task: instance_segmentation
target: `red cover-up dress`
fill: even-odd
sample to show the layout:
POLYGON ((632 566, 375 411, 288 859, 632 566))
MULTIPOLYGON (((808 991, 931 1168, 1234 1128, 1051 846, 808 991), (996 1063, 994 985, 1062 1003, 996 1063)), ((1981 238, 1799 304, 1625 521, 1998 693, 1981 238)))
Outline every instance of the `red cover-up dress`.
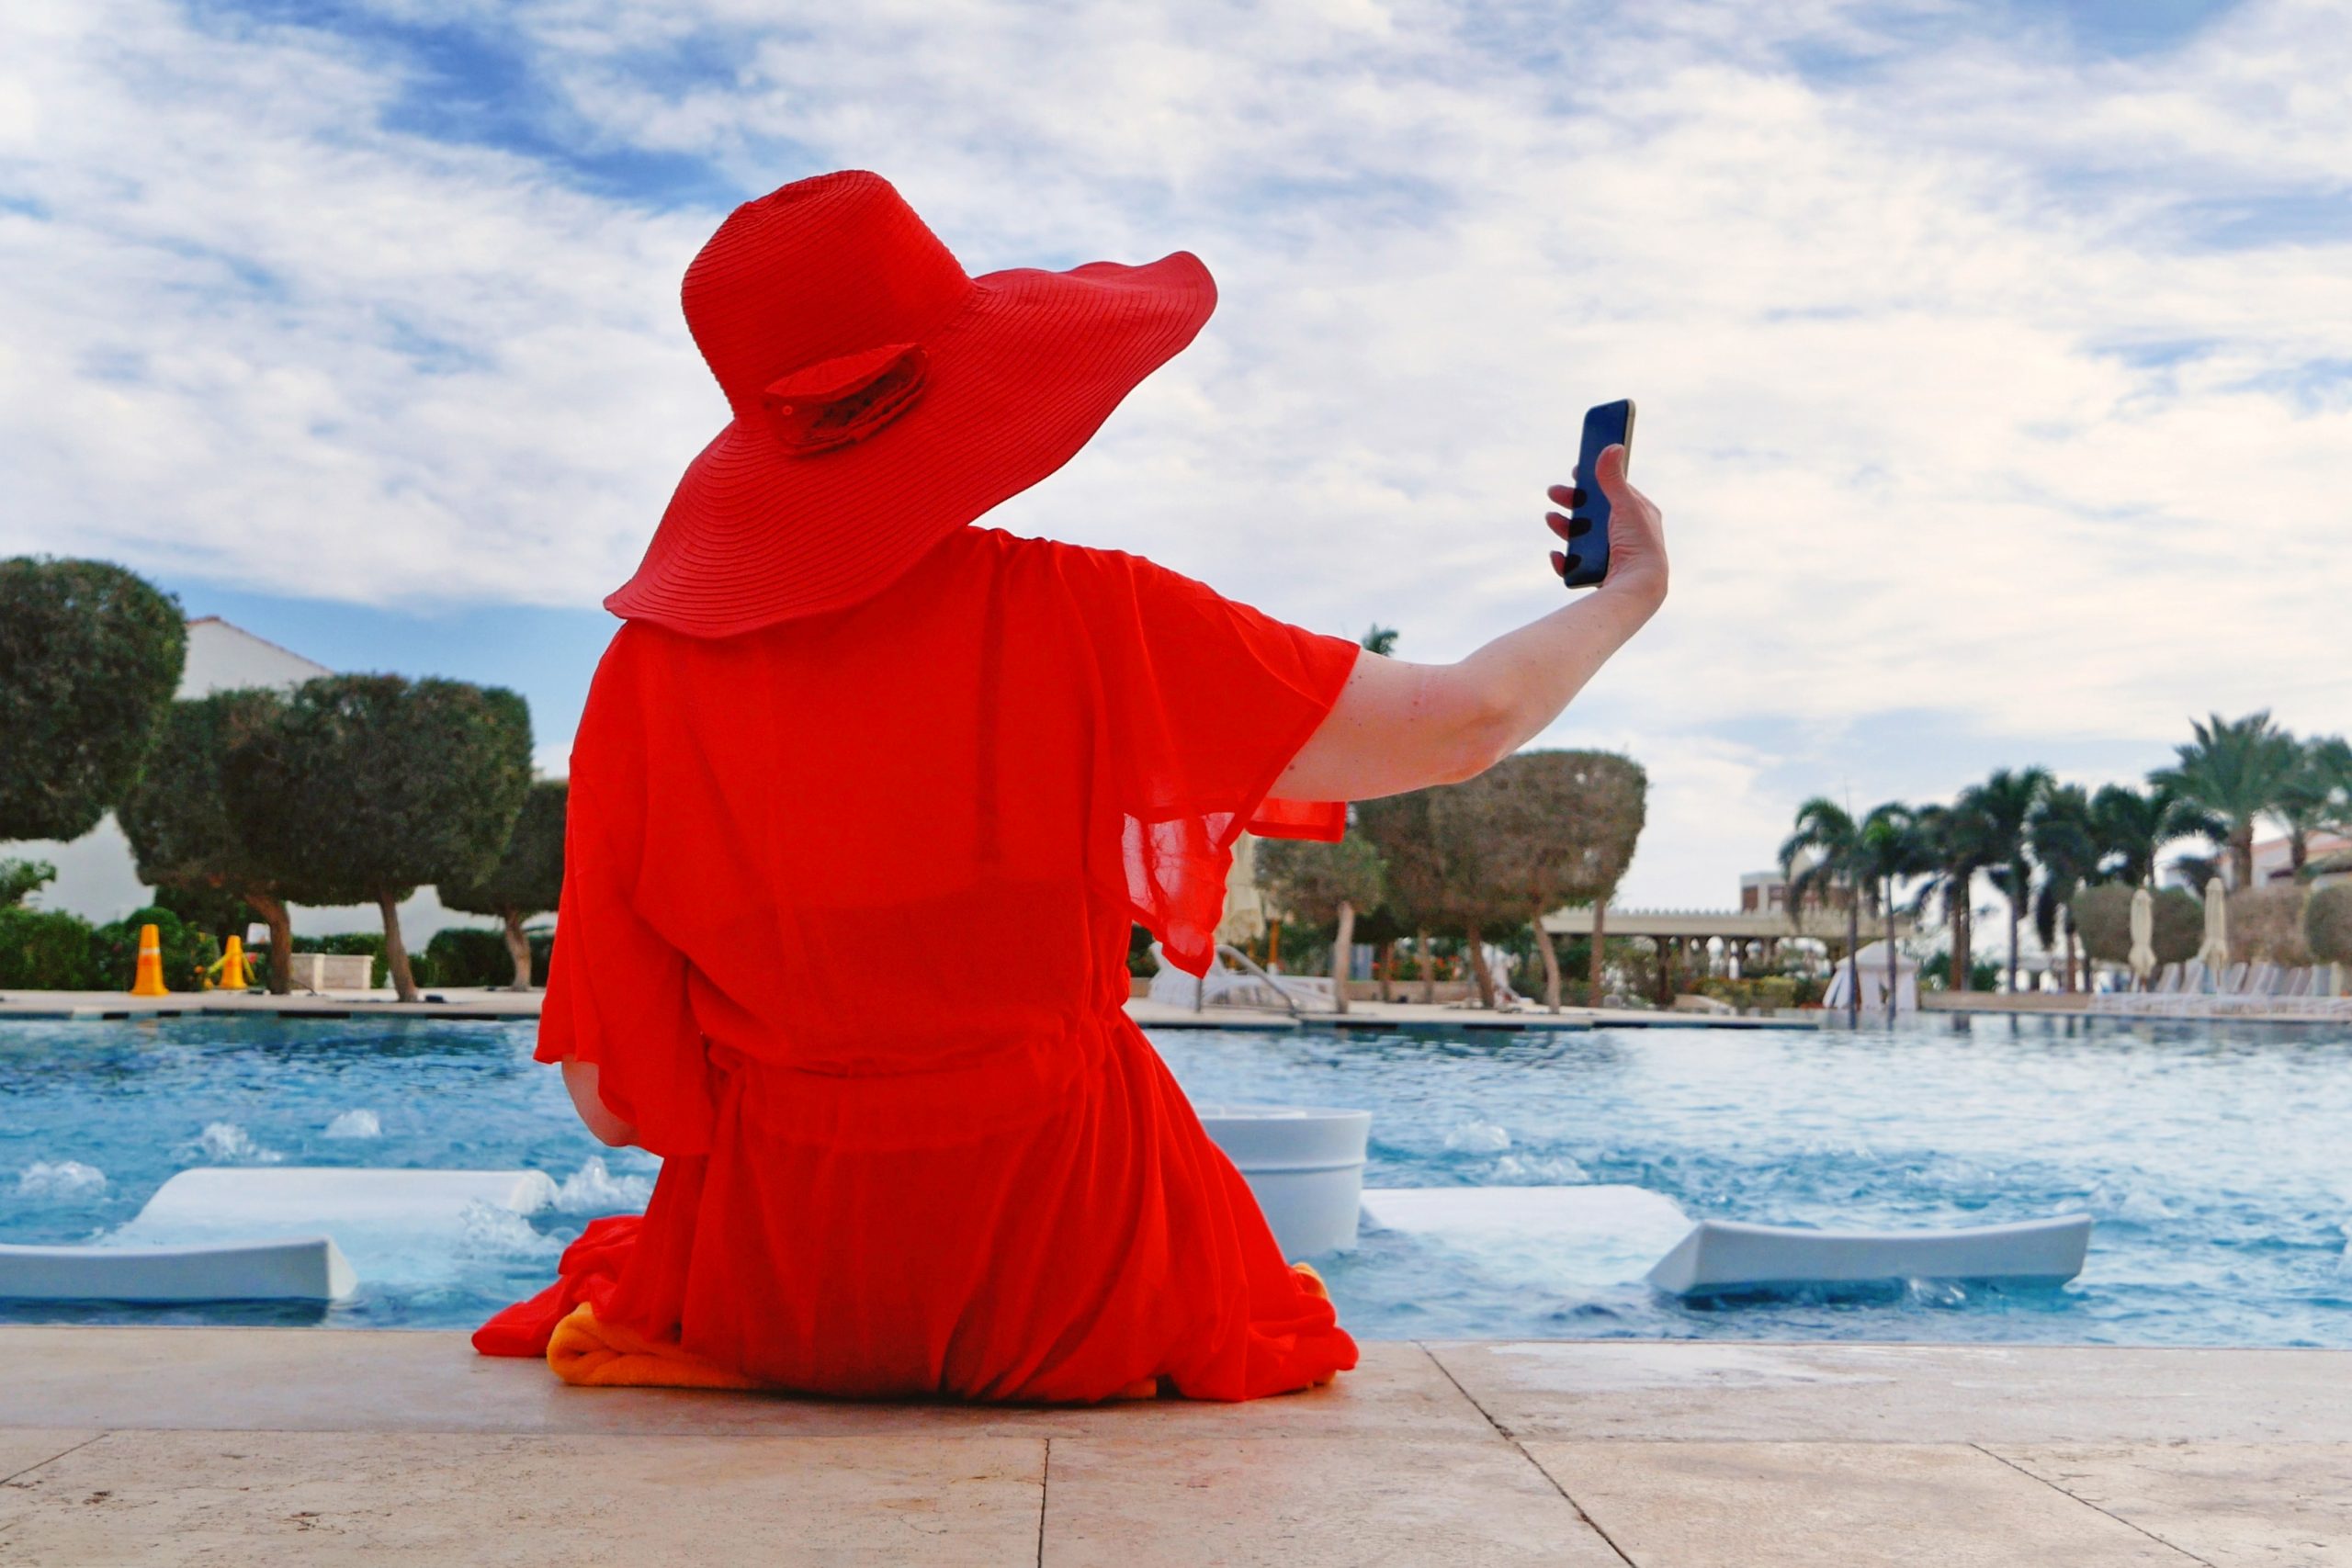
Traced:
POLYGON ((1130 921, 1143 922, 1183 968, 1205 967, 1238 833, 1338 838, 1343 807, 1268 800, 1270 786, 1329 710, 1353 665, 1355 645, 1287 626, 1142 559, 973 527, 954 534, 898 582, 856 607, 710 641, 634 622, 618 631, 596 674, 572 754, 566 875, 537 1057, 600 1063, 603 1099, 665 1163, 646 1214, 596 1223, 566 1256, 558 1285, 492 1320, 475 1341, 489 1353, 543 1354, 553 1324, 575 1306, 766 1384, 826 1394, 1054 1401, 1102 1399, 1152 1379, 1187 1396, 1231 1401, 1303 1388, 1356 1362, 1331 1308, 1287 1266, 1241 1177, 1212 1143, 1159 1057, 1125 1013, 1130 921))

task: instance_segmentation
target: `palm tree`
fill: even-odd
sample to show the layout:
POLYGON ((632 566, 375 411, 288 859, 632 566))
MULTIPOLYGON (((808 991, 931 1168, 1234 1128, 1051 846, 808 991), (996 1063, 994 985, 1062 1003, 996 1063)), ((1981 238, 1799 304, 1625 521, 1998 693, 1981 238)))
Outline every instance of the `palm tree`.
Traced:
POLYGON ((2253 840, 2258 816, 2278 807, 2282 795, 2290 794, 2303 752, 2291 735, 2274 725, 2267 709, 2231 722, 2212 714, 2207 722, 2191 721, 2196 740, 2177 747, 2177 764, 2151 773, 2149 782, 2191 801, 2219 820, 2235 886, 2252 886, 2253 840))
POLYGON ((1920 873, 1928 877, 1914 903, 1914 913, 1923 915, 1930 902, 1940 903, 1951 935, 1951 989, 1967 990, 1973 954, 1973 887, 1975 875, 1997 860, 1991 823, 1968 792, 1963 792, 1952 806, 1930 805, 1918 809, 1914 821, 1924 856, 1931 863, 1920 873))
MULTIPOLYGON (((1800 806, 1794 819, 1794 831, 1781 845, 1779 857, 1787 888, 1786 906, 1793 924, 1808 898, 1816 898, 1826 907, 1842 894, 1848 916, 1848 953, 1849 960, 1859 950, 1859 901, 1854 893, 1863 885, 1865 871, 1860 829, 1849 813, 1826 797, 1813 797, 1800 806)), ((1849 995, 1849 1017, 1859 1019, 1859 987, 1849 995)))
POLYGON ((1376 621, 1359 640, 1361 648, 1385 657, 1393 654, 1399 633, 1396 628, 1381 626, 1376 621))
POLYGON ((2316 737, 2298 744, 2296 761, 2271 809, 2287 829, 2291 869, 2300 878, 2309 860, 2309 840, 2313 833, 2339 825, 2346 815, 2345 801, 2347 785, 2352 785, 2352 749, 2341 737, 2316 737))
MULTIPOLYGON (((1897 934, 1895 925, 1898 908, 1895 885, 1898 879, 1932 874, 1939 869, 1932 843, 1922 829, 1918 812, 1896 801, 1875 807, 1858 827, 1858 848, 1863 884, 1884 918, 1886 926, 1888 1006, 1892 1022, 1898 981, 1897 934)), ((1857 972, 1855 1006, 1859 1006, 1859 976, 1857 972)))
POLYGON ((2099 852, 2099 874, 2132 886, 2153 886, 2156 858, 2165 845, 2183 837, 2219 837, 2224 831, 2208 814, 2160 784, 2144 793, 2123 784, 2103 785, 2090 800, 2090 828, 2099 852))
MULTIPOLYGON (((2094 831, 2092 804, 2083 786, 2052 784, 2045 790, 2029 818, 2028 835, 2031 855, 2041 873, 2034 907, 2035 928, 2046 952, 2054 945, 2058 921, 2079 889, 2098 874, 2101 851, 2094 831)), ((2068 918, 2064 988, 2071 993, 2075 987, 2078 941, 2068 918)))
POLYGON ((2053 781, 2046 769, 2036 767, 1997 770, 1984 782, 1962 792, 1962 804, 1982 817, 1988 851, 1987 874, 2008 903, 2007 988, 2014 993, 2018 987, 2019 931, 2032 882, 2033 867, 2030 852, 2029 820, 2034 805, 2053 781))

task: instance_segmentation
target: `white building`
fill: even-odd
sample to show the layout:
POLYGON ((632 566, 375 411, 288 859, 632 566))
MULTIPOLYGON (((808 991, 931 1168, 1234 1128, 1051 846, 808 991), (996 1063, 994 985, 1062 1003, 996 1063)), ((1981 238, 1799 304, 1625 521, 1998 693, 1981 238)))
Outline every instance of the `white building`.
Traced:
MULTIPOLYGON (((57 878, 26 900, 34 907, 71 912, 97 924, 114 920, 153 902, 153 888, 139 880, 131 849, 110 811, 93 831, 69 843, 40 840, 0 846, 0 857, 42 860, 57 867, 57 878)), ((175 698, 188 699, 224 690, 261 687, 287 690, 331 671, 327 667, 269 642, 214 615, 189 621, 186 661, 175 698)), ((381 930, 381 916, 372 905, 330 908, 292 907, 293 926, 298 934, 319 935, 381 930)), ((446 912, 430 887, 422 889, 401 908, 402 935, 413 950, 445 926, 489 924, 477 918, 446 912)), ((256 926, 249 940, 266 940, 266 929, 256 926)))

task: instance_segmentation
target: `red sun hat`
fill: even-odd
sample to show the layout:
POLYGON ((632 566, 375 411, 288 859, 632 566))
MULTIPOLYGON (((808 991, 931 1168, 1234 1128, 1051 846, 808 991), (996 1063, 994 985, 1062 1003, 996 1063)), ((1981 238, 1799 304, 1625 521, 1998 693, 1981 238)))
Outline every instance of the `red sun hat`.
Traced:
POLYGON ((1140 267, 1097 262, 1065 272, 1017 268, 971 278, 886 179, 851 170, 801 180, 737 209, 701 250, 685 274, 682 297, 689 329, 731 407, 733 419, 690 465, 635 576, 604 602, 614 614, 712 638, 855 604, 896 580, 940 539, 1056 471, 1075 455, 1132 389, 1191 342, 1215 309, 1216 286, 1200 260, 1182 252, 1140 267))

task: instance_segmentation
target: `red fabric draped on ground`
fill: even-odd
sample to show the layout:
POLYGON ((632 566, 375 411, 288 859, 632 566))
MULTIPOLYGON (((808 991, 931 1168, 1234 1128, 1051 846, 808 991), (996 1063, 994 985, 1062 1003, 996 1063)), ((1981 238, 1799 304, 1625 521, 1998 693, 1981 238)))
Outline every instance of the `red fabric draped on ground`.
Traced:
POLYGON ((1108 1399, 1151 1379, 1191 1397, 1237 1400, 1310 1386, 1356 1359, 1326 1300, 1286 1265, 1243 1182, 1125 1011, 1129 921, 1147 924, 1186 969, 1206 966, 1232 842, 1241 830, 1336 838, 1340 806, 1268 800, 1272 783, 1329 709, 1356 657, 1353 644, 1295 629, 1136 558, 967 529, 867 604, 718 641, 627 626, 600 667, 573 753, 565 891, 538 1056, 598 1062, 606 1102, 665 1163, 646 1215, 595 1222, 563 1258, 558 1284, 492 1319, 475 1337, 486 1354, 537 1355, 573 1308, 760 1383, 829 1394, 1069 1401, 1108 1399))

